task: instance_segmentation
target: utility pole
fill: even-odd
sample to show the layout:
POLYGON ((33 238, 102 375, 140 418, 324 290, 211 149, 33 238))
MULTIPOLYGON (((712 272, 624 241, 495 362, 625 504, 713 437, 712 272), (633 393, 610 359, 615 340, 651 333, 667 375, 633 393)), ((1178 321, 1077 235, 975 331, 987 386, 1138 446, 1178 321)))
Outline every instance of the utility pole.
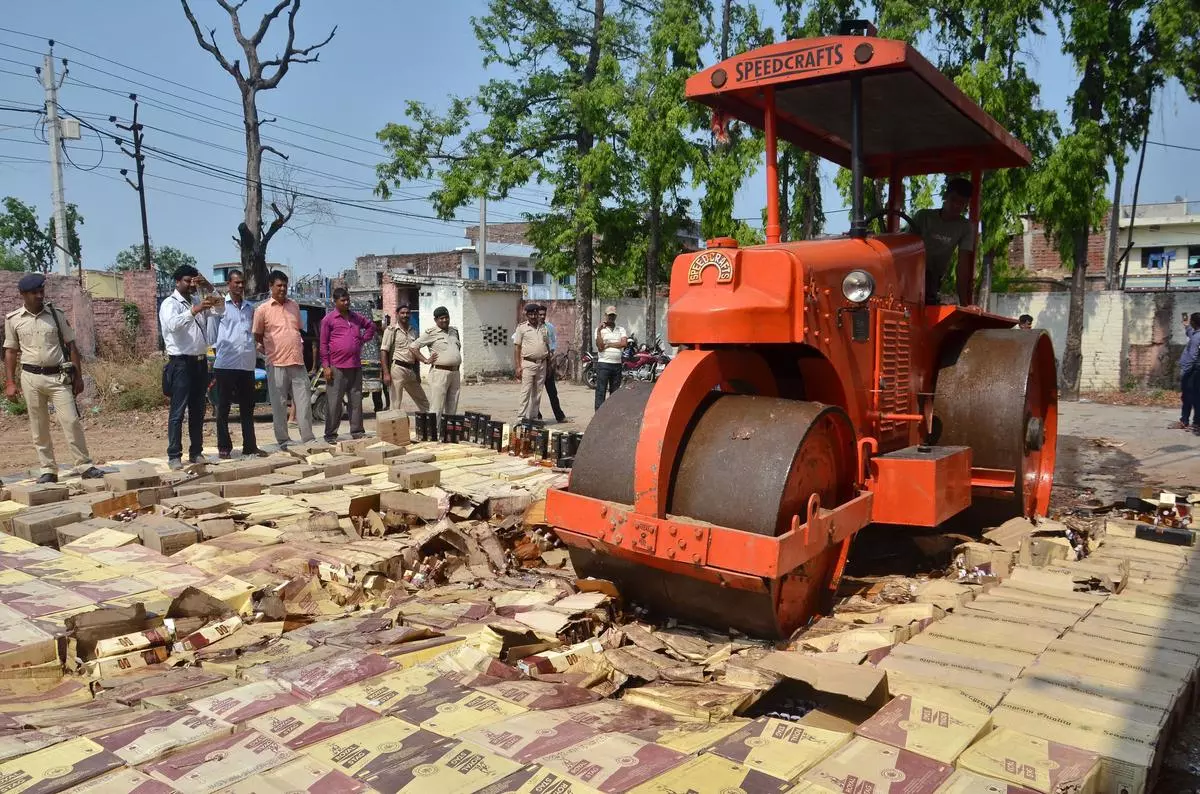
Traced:
POLYGON ((487 224, 486 195, 480 197, 479 205, 480 211, 479 231, 477 245, 477 255, 479 268, 480 278, 487 281, 486 265, 487 245, 487 224))
MULTIPOLYGON (((116 123, 117 128, 130 132, 133 137, 134 152, 130 153, 124 147, 124 142, 119 138, 114 139, 121 151, 135 160, 137 182, 135 183, 128 178, 126 169, 121 169, 120 173, 131 187, 138 193, 139 199, 143 237, 143 253, 144 269, 149 270, 153 269, 145 196, 144 177, 144 156, 141 152, 143 137, 143 125, 138 124, 138 103, 136 94, 130 94, 129 98, 133 101, 133 112, 132 123, 127 126, 116 123)), ((110 116, 110 123, 118 121, 115 116, 110 116)))
MULTIPOLYGON (((56 83, 52 48, 54 41, 49 42, 51 50, 44 58, 41 76, 45 93, 45 110, 47 119, 52 188, 53 215, 55 220, 55 251, 58 270, 63 275, 69 274, 70 266, 69 258, 67 218, 64 192, 62 166, 60 157, 61 135, 58 112, 57 92, 60 84, 56 83)), ((62 77, 66 76, 66 68, 62 77)))

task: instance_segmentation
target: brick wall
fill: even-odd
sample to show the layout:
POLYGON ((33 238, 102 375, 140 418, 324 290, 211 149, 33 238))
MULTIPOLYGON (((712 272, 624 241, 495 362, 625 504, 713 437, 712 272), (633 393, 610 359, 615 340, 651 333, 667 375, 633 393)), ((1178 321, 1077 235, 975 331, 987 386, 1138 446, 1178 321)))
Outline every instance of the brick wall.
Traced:
MULTIPOLYGON (((1023 267, 1034 278, 1066 280, 1069 272, 1062 262, 1058 249, 1039 223, 1029 221, 1024 235, 1012 237, 1008 252, 1009 262, 1023 267)), ((1103 289, 1107 242, 1107 217, 1100 229, 1089 236, 1087 257, 1089 289, 1103 289)))
MULTIPOLYGON (((393 269, 404 270, 412 270, 418 274, 457 277, 461 275, 462 254, 454 251, 439 251, 402 254, 368 255, 357 257, 355 261, 356 269, 361 273, 374 273, 393 269)), ((368 284, 375 283, 373 274, 368 284)))
MULTIPOLYGON (((530 224, 523 222, 510 223, 488 224, 488 241, 498 243, 528 245, 526 237, 530 224)), ((474 246, 478 238, 479 226, 468 226, 465 235, 474 246)))
MULTIPOLYGON (((89 294, 82 289, 76 277, 57 275, 47 275, 45 285, 46 300, 64 312, 75 334, 77 347, 84 358, 94 358, 96 348, 92 301, 89 294)), ((0 306, 5 314, 23 305, 17 285, 25 273, 0 271, 0 306)))
POLYGON ((92 298, 97 354, 108 358, 143 357, 158 354, 160 334, 157 315, 158 305, 155 273, 148 271, 140 270, 123 273, 123 298, 92 298), (124 307, 128 302, 138 307, 139 321, 135 331, 128 330, 124 307))

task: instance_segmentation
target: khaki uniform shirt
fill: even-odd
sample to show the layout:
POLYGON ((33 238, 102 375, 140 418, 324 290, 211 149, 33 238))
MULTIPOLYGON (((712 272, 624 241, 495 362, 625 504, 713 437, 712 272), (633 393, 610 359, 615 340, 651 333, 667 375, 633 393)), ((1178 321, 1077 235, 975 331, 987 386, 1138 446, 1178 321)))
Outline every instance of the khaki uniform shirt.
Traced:
POLYGON ((5 318, 5 335, 4 348, 20 351, 20 364, 42 367, 57 367, 66 363, 51 310, 57 312, 64 340, 68 345, 75 341, 74 332, 62 312, 46 304, 40 314, 33 314, 23 307, 7 314, 5 318))
POLYGON ((427 346, 430 348, 431 353, 436 353, 438 357, 434 365, 438 367, 457 367, 461 365, 461 342, 459 331, 453 327, 449 327, 445 332, 436 326, 431 329, 427 330, 414 342, 410 344, 410 350, 415 351, 427 346))
POLYGON ((547 327, 543 325, 536 328, 526 321, 518 325, 514 334, 514 343, 519 346, 522 359, 526 359, 538 362, 545 360, 549 354, 549 335, 547 327))
POLYGON ((391 361, 399 361, 407 363, 415 363, 415 357, 410 345, 418 340, 418 336, 412 327, 405 328, 397 324, 390 326, 385 330, 381 344, 381 350, 391 353, 391 361))

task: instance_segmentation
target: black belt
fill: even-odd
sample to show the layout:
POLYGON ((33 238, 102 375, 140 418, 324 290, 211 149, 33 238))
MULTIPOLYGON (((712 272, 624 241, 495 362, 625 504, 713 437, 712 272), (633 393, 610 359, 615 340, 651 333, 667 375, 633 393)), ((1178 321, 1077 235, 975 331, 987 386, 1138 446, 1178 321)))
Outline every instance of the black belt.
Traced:
POLYGON ((31 374, 48 375, 52 375, 59 374, 62 370, 62 366, 42 367, 31 365, 22 364, 22 370, 31 374))
POLYGON ((458 371, 461 365, 452 365, 454 366, 432 364, 435 369, 447 371, 458 371))
POLYGON ((538 358, 527 357, 523 357, 524 361, 532 363, 541 363, 545 361, 545 358, 538 359, 538 358))
POLYGON ((168 359, 175 360, 200 361, 207 359, 205 355, 201 354, 199 355, 170 355, 168 359))
POLYGON ((415 370, 417 365, 413 362, 407 362, 394 359, 393 361, 393 365, 415 370))

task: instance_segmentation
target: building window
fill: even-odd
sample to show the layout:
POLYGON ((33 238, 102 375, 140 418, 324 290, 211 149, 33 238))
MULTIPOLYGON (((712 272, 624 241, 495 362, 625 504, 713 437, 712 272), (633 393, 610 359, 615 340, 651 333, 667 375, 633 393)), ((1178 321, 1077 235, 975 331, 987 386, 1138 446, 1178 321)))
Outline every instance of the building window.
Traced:
POLYGON ((532 284, 540 286, 546 284, 546 273, 535 269, 532 274, 532 284))
POLYGON ((1170 259, 1174 259, 1174 251, 1168 252, 1162 247, 1149 247, 1141 249, 1141 257, 1142 267, 1146 269, 1165 269, 1170 259))
POLYGON ((1200 270, 1200 246, 1189 246, 1187 253, 1187 267, 1189 271, 1200 270))
POLYGON ((502 283, 510 283, 510 272, 507 270, 496 270, 496 281, 502 283))
POLYGON ((468 278, 474 280, 479 280, 479 267, 468 267, 468 278))
POLYGON ((515 280, 517 284, 529 284, 529 271, 519 269, 515 271, 515 280))
POLYGON ((491 268, 487 268, 485 271, 485 279, 489 282, 493 280, 493 273, 491 268))

